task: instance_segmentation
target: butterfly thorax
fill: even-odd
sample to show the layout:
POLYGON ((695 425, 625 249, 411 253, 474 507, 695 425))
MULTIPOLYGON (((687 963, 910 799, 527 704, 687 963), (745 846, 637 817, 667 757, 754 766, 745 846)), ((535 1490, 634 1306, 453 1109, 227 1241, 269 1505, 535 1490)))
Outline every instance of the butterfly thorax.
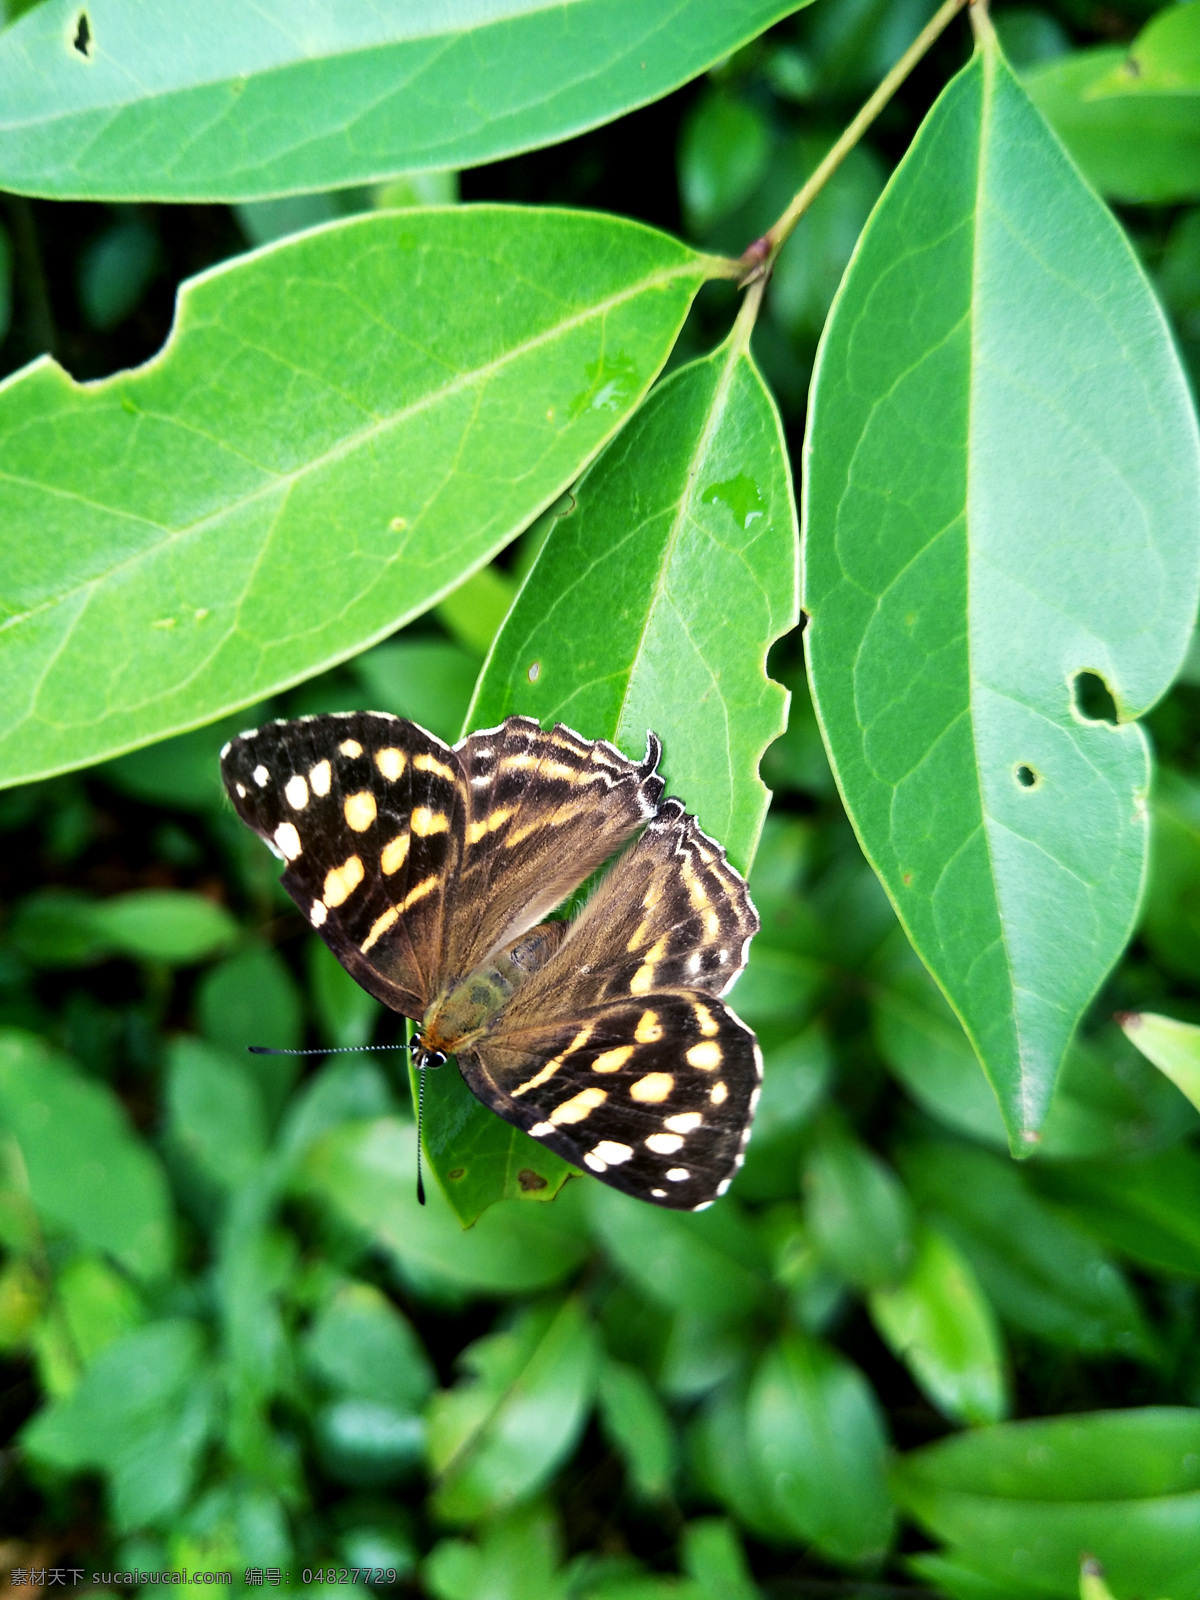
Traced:
POLYGON ((566 936, 567 923, 550 921, 516 937, 466 977, 444 988, 425 1013, 420 1025, 421 1044, 427 1052, 456 1053, 491 1031, 497 1018, 518 986, 546 964, 566 936))

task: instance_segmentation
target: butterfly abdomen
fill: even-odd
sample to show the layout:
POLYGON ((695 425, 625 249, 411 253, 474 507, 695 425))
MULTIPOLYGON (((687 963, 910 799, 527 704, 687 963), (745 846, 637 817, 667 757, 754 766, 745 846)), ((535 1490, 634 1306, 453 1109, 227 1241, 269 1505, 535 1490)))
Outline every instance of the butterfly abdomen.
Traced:
POLYGON ((549 921, 518 937, 465 978, 448 987, 433 1002, 421 1023, 421 1037, 427 1048, 452 1054, 489 1030, 519 985, 546 963, 564 938, 568 924, 549 921))

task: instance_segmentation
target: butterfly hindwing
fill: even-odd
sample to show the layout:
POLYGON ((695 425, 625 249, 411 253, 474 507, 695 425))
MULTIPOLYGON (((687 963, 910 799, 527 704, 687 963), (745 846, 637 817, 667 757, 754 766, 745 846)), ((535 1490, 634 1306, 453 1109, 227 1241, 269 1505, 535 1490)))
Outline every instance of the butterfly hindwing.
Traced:
POLYGON ((544 918, 654 816, 664 783, 655 771, 660 746, 652 735, 645 759, 636 764, 606 741, 589 741, 560 724, 545 732, 533 718, 514 716, 498 727, 472 734, 455 747, 467 781, 468 811, 455 914, 448 936, 447 968, 452 981, 475 969, 488 954, 544 918))
POLYGON ((420 1017, 439 987, 443 970, 443 935, 461 855, 465 801, 463 774, 455 754, 439 740, 405 719, 374 713, 351 713, 269 723, 230 742, 222 756, 223 777, 238 814, 288 862, 282 881, 304 915, 360 984, 384 1003, 409 1016, 420 1017))
POLYGON ((516 1029, 506 1020, 469 1055, 460 1055, 460 1066, 470 1087, 485 1104, 574 1164, 637 1197, 676 1209, 698 1209, 725 1192, 741 1161, 761 1083, 761 1062, 754 1034, 722 1002, 701 991, 671 991, 618 1000, 516 1029))

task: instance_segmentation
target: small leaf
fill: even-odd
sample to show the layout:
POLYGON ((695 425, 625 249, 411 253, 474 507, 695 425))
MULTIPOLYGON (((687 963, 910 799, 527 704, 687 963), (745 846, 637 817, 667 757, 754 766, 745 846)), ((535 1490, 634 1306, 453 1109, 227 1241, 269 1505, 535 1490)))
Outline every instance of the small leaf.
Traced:
POLYGON ((840 1274, 862 1289, 880 1289, 896 1283, 908 1268, 913 1252, 911 1209, 906 1194, 893 1173, 867 1149, 829 1122, 810 1153, 805 1172, 807 1197, 806 1220, 815 1242, 840 1274))
POLYGON ((235 1057, 242 1074, 255 1082, 269 1126, 276 1120, 299 1069, 296 1056, 248 1053, 253 1045, 285 1050, 298 1048, 303 1038, 303 1002, 289 968, 277 951, 257 944, 234 954, 208 971, 197 986, 195 1003, 198 1023, 204 1036, 235 1057))
POLYGON ((212 1388, 202 1375, 200 1330, 195 1323, 180 1319, 157 1322, 127 1335, 100 1354, 72 1395, 37 1414, 23 1431, 23 1444, 33 1459, 69 1472, 98 1467, 109 1477, 112 1490, 112 1516, 119 1532, 171 1517, 180 1510, 191 1488, 202 1448, 215 1417, 212 1388))
POLYGON ((767 1465, 756 1440, 750 1439, 745 1382, 726 1383, 710 1400, 695 1422, 690 1437, 692 1465, 700 1484, 732 1513, 742 1525, 772 1543, 788 1543, 795 1537, 789 1519, 776 1507, 767 1465))
POLYGON ((314 1416, 315 1431, 322 1464, 332 1476, 352 1485, 369 1486, 387 1484, 411 1472, 422 1459, 426 1443, 426 1424, 421 1416, 377 1400, 346 1398, 321 1407, 314 1416))
POLYGON ((46 357, 7 381, 0 395, 0 516, 8 527, 40 530, 40 537, 7 540, 0 555, 7 614, 0 668, 0 764, 6 783, 89 763, 203 723, 356 653, 432 605, 556 498, 636 406, 664 361, 695 292, 716 265, 663 234, 608 215, 483 206, 363 215, 235 259, 181 288, 173 336, 153 363, 82 386, 46 357))
POLYGON ((353 668, 373 708, 409 718, 448 742, 457 741, 479 672, 479 659, 452 642, 435 638, 411 638, 402 637, 377 646, 354 660, 353 668))
MULTIPOLYGON (((1197 163, 1200 158, 1200 95, 1153 80, 1141 94, 1128 70, 1126 52, 1122 47, 1099 46, 1069 54, 1034 68, 1023 79, 1028 93, 1089 180, 1104 194, 1123 201, 1163 203, 1200 197, 1197 163)), ((1181 14, 1194 10, 1194 4, 1170 7, 1181 14)))
POLYGON ((79 259, 79 294, 85 318, 92 327, 103 331, 115 327, 136 308, 147 288, 158 264, 158 238, 148 224, 136 215, 116 222, 86 245, 79 259))
POLYGON ((435 1397, 429 1416, 429 1452, 438 1480, 433 1502, 440 1517, 453 1522, 470 1521, 533 1495, 572 1449, 588 1416, 595 1382, 596 1340, 578 1301, 572 1298, 557 1307, 534 1308, 523 1313, 510 1331, 490 1335, 469 1347, 460 1360, 471 1376, 457 1388, 435 1397))
POLYGON ((142 1305, 128 1280, 98 1255, 80 1254, 68 1263, 57 1276, 55 1290, 73 1345, 85 1367, 106 1347, 138 1325, 143 1319, 142 1305))
POLYGON ((926 1229, 908 1277, 895 1287, 876 1289, 868 1300, 873 1321, 896 1356, 903 1360, 928 1398, 950 1419, 974 1424, 1001 1421, 1008 1409, 1002 1340, 994 1314, 968 1262, 943 1234, 926 1229))
POLYGON ((1122 1029, 1143 1055, 1164 1073, 1196 1107, 1200 1110, 1200 1027, 1154 1013, 1126 1014, 1121 1020, 1122 1029))
POLYGON ((108 1253, 137 1276, 154 1277, 167 1270, 171 1252, 171 1210, 165 1180, 155 1155, 129 1128, 124 1109, 108 1087, 77 1072, 67 1058, 52 1053, 41 1039, 13 1030, 0 1031, 0 1123, 16 1137, 27 1174, 30 1198, 44 1223, 85 1245, 108 1253))
POLYGON ((591 1180, 587 1185, 588 1216, 592 1227, 609 1256, 644 1294, 671 1309, 699 1313, 714 1321, 735 1321, 748 1315, 767 1298, 766 1263, 760 1244, 732 1202, 700 1214, 677 1212, 653 1207, 591 1180))
POLYGON ((436 1600, 507 1600, 567 1600, 567 1577, 558 1570, 561 1541, 552 1516, 544 1506, 521 1507, 484 1525, 478 1545, 462 1539, 444 1539, 431 1551, 423 1570, 424 1583, 436 1600))
POLYGON ((624 1460, 629 1483, 637 1494, 647 1499, 661 1499, 669 1493, 673 1474, 674 1438, 669 1417, 650 1383, 637 1368, 606 1358, 600 1367, 598 1389, 599 1412, 601 1424, 608 1441, 624 1460))
POLYGON ((901 1164, 914 1198, 963 1250, 993 1304, 1007 1322, 1051 1342, 1084 1352, 1115 1351, 1131 1355, 1148 1354, 1149 1336, 1128 1283, 1111 1258, 1082 1231, 1059 1216, 1033 1192, 1027 1179, 1007 1160, 975 1149, 949 1144, 929 1144, 907 1151, 901 1164))
POLYGON ((797 0, 751 0, 732 9, 718 0, 692 0, 685 20, 670 0, 579 0, 566 15, 556 6, 454 0, 435 11, 315 12, 311 25, 297 32, 293 13, 277 1, 247 10, 232 0, 216 0, 202 30, 182 41, 172 18, 124 0, 88 5, 89 31, 80 45, 78 0, 49 0, 6 31, 0 50, 0 76, 6 84, 5 115, 0 128, 0 185, 11 190, 57 197, 240 200, 363 184, 405 173, 476 165, 571 137, 667 93, 731 53, 799 5, 797 0))
POLYGON ((115 952, 134 958, 184 966, 194 964, 229 946, 238 937, 238 926, 227 910, 200 895, 180 890, 149 889, 132 891, 95 903, 91 913, 93 925, 115 952))
POLYGON ((884 1474, 886 1435, 874 1395, 860 1371, 823 1345, 796 1334, 785 1334, 765 1357, 754 1380, 748 1406, 750 1441, 761 1457, 774 1511, 787 1524, 794 1538, 808 1542, 832 1560, 851 1564, 879 1559, 890 1545, 894 1518, 884 1474))
POLYGON ((740 205, 759 183, 770 156, 771 134, 765 118, 755 105, 724 88, 716 88, 700 99, 689 112, 681 130, 678 162, 680 189, 689 229, 693 235, 702 235, 716 222, 740 205))
POLYGON ((577 1218, 578 1201, 569 1188, 554 1206, 532 1206, 508 1201, 490 1210, 467 1232, 437 1185, 427 1185, 427 1205, 416 1202, 416 1129, 394 1118, 383 1117, 333 1128, 314 1142, 301 1163, 304 1185, 330 1203, 392 1256, 402 1271, 421 1283, 429 1280, 483 1293, 520 1293, 548 1287, 572 1272, 586 1255, 587 1245, 577 1218))
POLYGON ((266 1151, 265 1111, 256 1085, 238 1058, 187 1036, 174 1040, 169 1048, 166 1089, 167 1133, 172 1148, 210 1184, 223 1193, 238 1187, 254 1174, 266 1151))
POLYGON ((435 1373, 412 1325, 378 1289, 362 1282, 344 1284, 322 1309, 303 1339, 304 1356, 311 1370, 331 1391, 348 1397, 382 1402, 404 1412, 420 1409, 433 1387, 435 1373))
POLYGON ((726 1519, 706 1518, 686 1524, 682 1539, 682 1557, 685 1570, 699 1585, 706 1600, 760 1600, 760 1592, 753 1581, 736 1528, 726 1519))
POLYGON ((757 771, 765 747, 783 730, 787 696, 765 673, 766 649, 795 622, 796 519, 779 417, 744 344, 740 328, 713 355, 677 371, 662 383, 574 491, 575 509, 557 521, 495 642, 470 711, 470 726, 492 725, 513 711, 565 722, 590 738, 605 737, 641 755, 649 728, 662 737, 668 792, 679 795, 742 871, 752 862, 769 797, 757 771))
POLYGON ((1070 1596, 1078 1592, 1080 1552, 1086 1552, 1101 1563, 1113 1592, 1124 1600, 1137 1596, 1190 1594, 1194 1589, 1200 1544, 1200 1415, 1195 1410, 1165 1406, 1069 1416, 975 1430, 906 1455, 894 1470, 894 1486, 901 1503, 930 1532, 948 1544, 951 1559, 965 1557, 972 1569, 1016 1592, 1070 1596))
POLYGON ((1200 1278, 1200 1155, 1186 1143, 1139 1161, 1048 1164, 1036 1173, 1037 1188, 1080 1226, 1114 1251, 1151 1270, 1200 1278))
POLYGON ((1147 843, 1148 747, 1135 721, 1168 687, 1188 645, 1200 574, 1200 442, 1185 380, 1160 310, 1119 226, 1078 176, 990 42, 941 95, 883 195, 840 290, 819 354, 806 444, 805 637, 813 696, 853 824, 912 941, 954 1006, 997 1092, 1014 1149, 1027 1154, 1047 1116, 1059 1067, 1080 1015, 1129 937, 1141 890, 1147 843))
POLYGON ((512 603, 517 586, 509 575, 493 565, 480 568, 436 607, 436 615, 446 629, 463 648, 481 658, 486 654, 512 603))

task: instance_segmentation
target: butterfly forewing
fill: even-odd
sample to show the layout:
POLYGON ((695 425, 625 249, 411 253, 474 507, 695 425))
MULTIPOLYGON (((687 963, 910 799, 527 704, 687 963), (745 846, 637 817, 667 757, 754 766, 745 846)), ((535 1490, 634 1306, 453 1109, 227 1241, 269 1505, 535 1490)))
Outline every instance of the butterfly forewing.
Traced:
POLYGON ((545 732, 533 718, 513 716, 496 728, 472 734, 456 747, 466 778, 468 810, 455 913, 447 937, 447 969, 452 978, 462 976, 479 966, 488 954, 544 918, 654 816, 664 783, 654 771, 660 748, 652 736, 644 762, 634 763, 605 741, 587 741, 560 724, 545 732))
POLYGON ((566 1159, 630 1194, 672 1208, 697 1209, 725 1192, 741 1160, 762 1077, 755 1035, 720 1001, 700 991, 653 992, 636 1001, 624 999, 517 1028, 502 1020, 494 1033, 459 1060, 465 1077, 476 1095, 501 1116, 524 1129, 566 1159))
POLYGON ((461 854, 466 787, 456 755, 440 741, 407 720, 376 713, 354 713, 269 723, 230 742, 222 756, 223 779, 238 812, 288 863, 282 882, 308 920, 361 985, 394 1010, 419 1018, 439 986, 443 971, 443 937, 461 854))

